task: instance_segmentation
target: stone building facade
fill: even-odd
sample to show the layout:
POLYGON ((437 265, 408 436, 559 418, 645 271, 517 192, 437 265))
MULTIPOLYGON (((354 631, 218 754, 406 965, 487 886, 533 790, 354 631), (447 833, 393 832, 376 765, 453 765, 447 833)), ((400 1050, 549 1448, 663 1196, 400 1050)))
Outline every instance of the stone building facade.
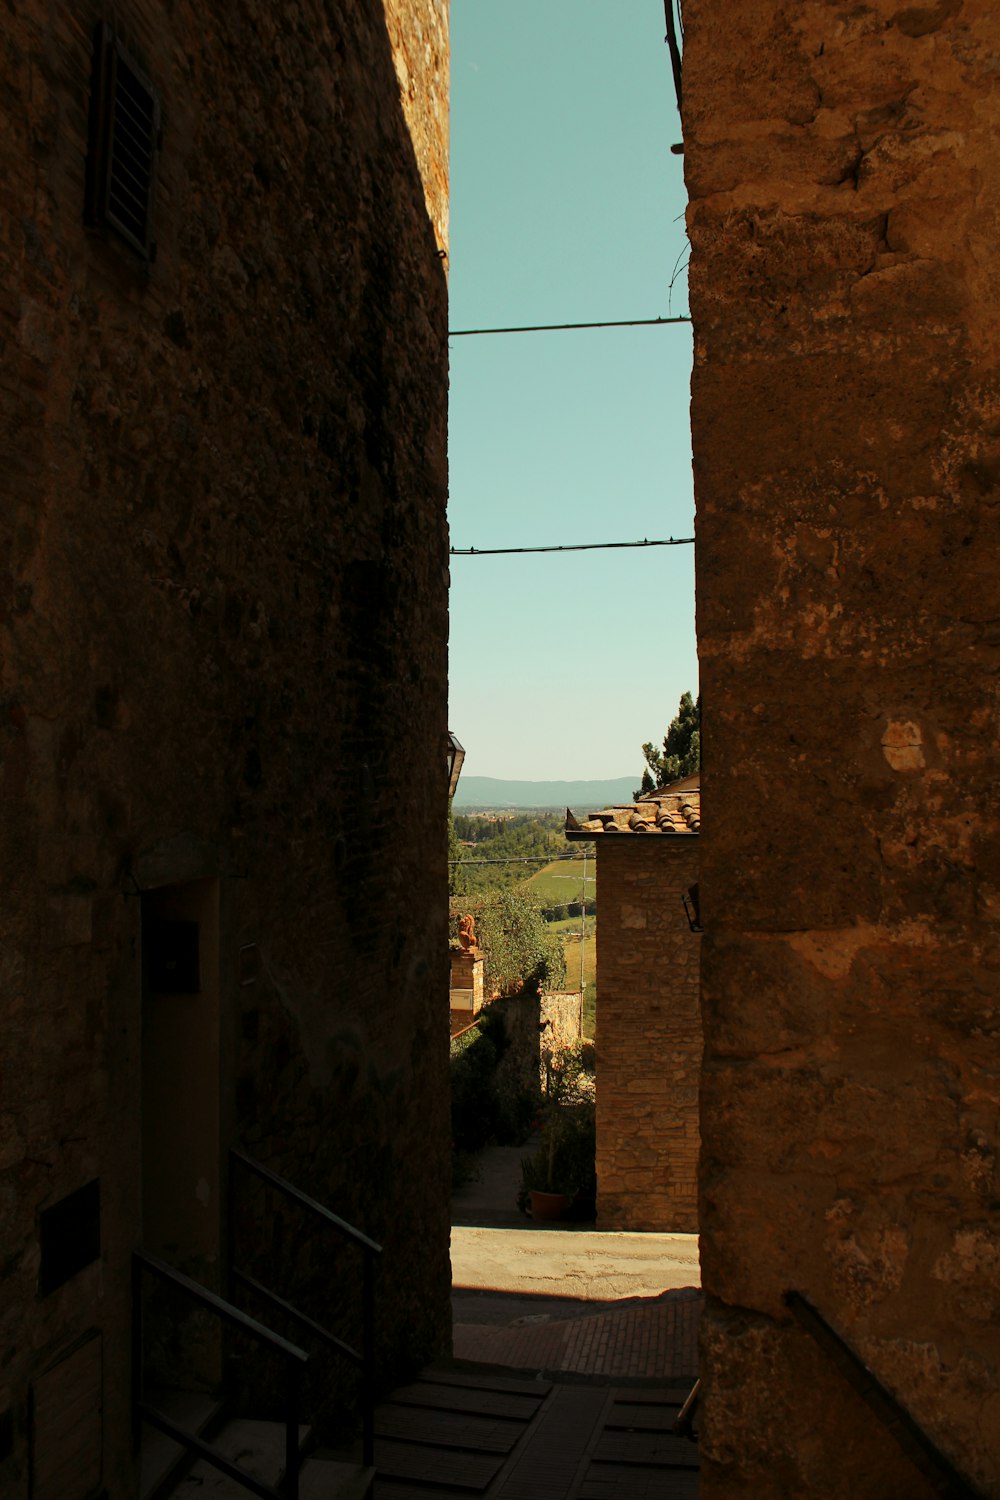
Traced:
POLYGON ((682 896, 698 882, 700 803, 696 777, 680 792, 661 793, 628 807, 607 809, 580 824, 568 819, 569 839, 593 839, 597 854, 599 909, 597 929, 597 1223, 601 1230, 698 1231, 699 1082, 703 1047, 699 1001, 699 940, 686 919, 682 896))
POLYGON ((800 1292, 854 1349, 980 1495, 1000 1495, 1000 1184, 996 1151, 1000 1111, 1000 874, 997 593, 1000 582, 1000 89, 1000 14, 993 0, 877 0, 853 6, 761 0, 685 0, 684 129, 696 353, 692 405, 698 536, 697 580, 707 829, 701 848, 704 1057, 700 1251, 707 1302, 703 1331, 703 1495, 923 1497, 932 1490, 789 1311, 786 1293, 800 1292))
MULTIPOLYGON (((5 14, 0 103, 0 796, 0 1030, 3 1036, 0 1150, 0 1490, 6 1499, 126 1500, 135 1493, 128 1398, 130 1253, 143 1246, 217 1288, 228 1246, 228 1147, 239 1144, 380 1241, 378 1361, 385 1378, 449 1346, 447 1047, 440 997, 447 986, 446 744, 447 0, 343 0, 191 7, 152 0, 24 0, 5 14)), ((357 1274, 335 1243, 325 1249, 315 1314, 336 1324, 357 1274)))

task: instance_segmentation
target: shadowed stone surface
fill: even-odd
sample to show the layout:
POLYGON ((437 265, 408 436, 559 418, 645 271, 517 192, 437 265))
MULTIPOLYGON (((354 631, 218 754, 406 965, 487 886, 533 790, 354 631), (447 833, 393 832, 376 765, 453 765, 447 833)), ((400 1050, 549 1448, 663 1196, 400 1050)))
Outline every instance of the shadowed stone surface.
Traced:
MULTIPOLYGON (((447 0, 298 0, 291 5, 27 0, 5 11, 0 76, 0 436, 4 482, 0 521, 0 1014, 5 1068, 0 1115, 0 1422, 0 1493, 27 1496, 30 1391, 95 1329, 102 1336, 102 1379, 91 1405, 102 1481, 112 1500, 133 1493, 128 1397, 129 1253, 142 1243, 216 1287, 222 1283, 227 1146, 237 1141, 386 1245, 379 1281, 378 1362, 385 1381, 443 1351, 449 1338, 447 1050, 441 1008, 447 985, 445 786, 447 591, 446 472, 447 0), (106 17, 162 99, 152 263, 83 223, 94 25, 106 17), (43 1213, 98 1180, 100 1254, 39 1298, 43 1213), (198 923, 193 978, 182 995, 150 981, 156 923, 198 923)), ((357 1336, 359 1260, 241 1182, 240 1250, 349 1338, 357 1336)), ((199 1374, 211 1382, 225 1353, 212 1326, 160 1312, 154 1353, 188 1342, 199 1374)), ((335 1364, 323 1376, 332 1400, 355 1399, 354 1373, 335 1364)), ((56 1411, 37 1445, 71 1429, 56 1411)))
POLYGON ((889 0, 851 7, 738 0, 685 0, 684 114, 695 348, 692 409, 698 522, 698 617, 703 715, 702 999, 706 1044, 702 1102, 703 1488, 707 1495, 923 1496, 928 1488, 782 1308, 783 1292, 798 1288, 834 1323, 939 1446, 988 1495, 1000 1486, 1000 1336, 987 1304, 996 1281, 998 1008, 997 623, 1000 463, 997 296, 1000 160, 996 79, 1000 17, 990 0, 909 6, 889 0))

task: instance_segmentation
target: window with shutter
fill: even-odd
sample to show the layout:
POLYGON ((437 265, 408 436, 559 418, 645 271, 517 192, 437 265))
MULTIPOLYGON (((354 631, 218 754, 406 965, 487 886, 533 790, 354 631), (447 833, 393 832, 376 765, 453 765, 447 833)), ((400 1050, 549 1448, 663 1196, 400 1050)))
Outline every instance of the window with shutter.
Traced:
POLYGON ((159 147, 161 109, 158 93, 108 23, 101 22, 95 35, 88 158, 86 219, 92 227, 111 229, 146 261, 156 259, 152 231, 156 155, 159 147))

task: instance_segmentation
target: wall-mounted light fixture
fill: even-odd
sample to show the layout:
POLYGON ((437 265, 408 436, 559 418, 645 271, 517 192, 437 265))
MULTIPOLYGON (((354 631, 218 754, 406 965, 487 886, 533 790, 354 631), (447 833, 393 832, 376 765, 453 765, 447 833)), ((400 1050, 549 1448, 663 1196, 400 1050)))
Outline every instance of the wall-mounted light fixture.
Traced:
POLYGON ((704 930, 700 920, 699 884, 696 883, 682 893, 682 900, 691 932, 699 933, 704 930))
POLYGON ((466 752, 452 732, 448 730, 447 739, 448 793, 449 802, 454 797, 457 787, 466 752))

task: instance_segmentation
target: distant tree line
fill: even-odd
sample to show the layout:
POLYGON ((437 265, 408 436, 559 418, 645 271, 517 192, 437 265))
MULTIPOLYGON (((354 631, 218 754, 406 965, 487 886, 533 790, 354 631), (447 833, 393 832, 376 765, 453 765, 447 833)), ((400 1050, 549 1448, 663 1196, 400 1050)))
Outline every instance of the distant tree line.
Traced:
POLYGON ((453 895, 475 894, 512 887, 524 881, 547 861, 568 852, 563 832, 563 816, 559 814, 517 814, 505 815, 495 820, 458 813, 452 815, 449 842, 449 889, 453 895), (512 861, 508 863, 474 864, 475 860, 512 861), (537 859, 537 863, 523 864, 525 858, 537 859))

